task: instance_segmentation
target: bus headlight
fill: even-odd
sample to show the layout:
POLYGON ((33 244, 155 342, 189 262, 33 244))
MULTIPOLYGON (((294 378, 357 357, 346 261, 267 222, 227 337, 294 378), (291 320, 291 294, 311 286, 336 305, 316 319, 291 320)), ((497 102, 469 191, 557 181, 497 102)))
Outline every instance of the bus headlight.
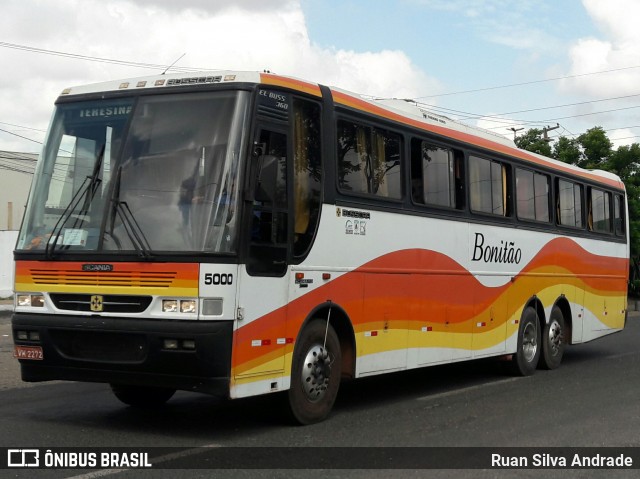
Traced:
POLYGON ((16 297, 16 305, 19 307, 44 307, 44 295, 40 294, 18 294, 16 297))
POLYGON ((162 300, 162 311, 166 313, 170 313, 177 312, 178 310, 178 301, 176 300, 162 300))
POLYGON ((196 311, 196 301, 194 300, 181 300, 180 303, 180 312, 183 313, 195 313, 196 311))
POLYGON ((197 311, 197 300, 193 299, 162 299, 162 313, 167 313, 195 314, 197 311))

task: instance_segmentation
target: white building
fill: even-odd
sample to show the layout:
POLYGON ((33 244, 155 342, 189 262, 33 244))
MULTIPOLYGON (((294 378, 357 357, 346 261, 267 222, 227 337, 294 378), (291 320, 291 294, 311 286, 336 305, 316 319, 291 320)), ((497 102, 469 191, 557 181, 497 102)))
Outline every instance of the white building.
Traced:
POLYGON ((24 212, 37 159, 37 155, 30 153, 20 153, 0 151, 0 298, 7 297, 12 294, 14 268, 13 263, 13 251, 24 212))
POLYGON ((20 153, 0 151, 0 231, 15 231, 19 230, 23 215, 38 155, 31 153, 20 153))

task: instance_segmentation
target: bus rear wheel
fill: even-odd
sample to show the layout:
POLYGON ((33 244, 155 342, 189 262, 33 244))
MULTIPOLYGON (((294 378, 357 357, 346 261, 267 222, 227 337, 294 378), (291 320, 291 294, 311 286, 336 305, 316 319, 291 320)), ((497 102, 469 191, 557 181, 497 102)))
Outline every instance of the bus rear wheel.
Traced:
POLYGON ((563 314, 558 306, 554 306, 551 312, 549 321, 545 326, 542 336, 542 344, 541 367, 550 370, 558 368, 561 363, 563 355, 565 342, 564 337, 564 319, 563 314))
POLYGON ((527 306, 524 311, 521 318, 519 327, 517 345, 517 350, 512 359, 512 367, 514 374, 522 376, 528 376, 534 373, 538 364, 541 352, 540 350, 541 336, 540 326, 536 310, 532 306, 527 306))
POLYGON ((151 408, 160 406, 167 402, 175 393, 174 389, 116 384, 110 384, 112 391, 117 398, 122 402, 133 407, 146 408, 151 408))
POLYGON ((340 384, 342 359, 339 339, 333 327, 324 320, 312 320, 303 330, 296 344, 293 357, 290 388, 288 392, 288 401, 290 412, 294 420, 303 425, 316 423, 325 419, 329 414, 335 401, 340 384))

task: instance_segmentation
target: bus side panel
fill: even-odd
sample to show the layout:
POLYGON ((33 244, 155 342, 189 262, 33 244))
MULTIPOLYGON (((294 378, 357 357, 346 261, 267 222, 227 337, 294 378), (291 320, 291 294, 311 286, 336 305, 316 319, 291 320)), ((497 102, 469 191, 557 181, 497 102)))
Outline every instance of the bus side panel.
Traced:
POLYGON ((509 230, 508 240, 502 227, 454 222, 378 212, 349 211, 367 217, 366 235, 355 236, 347 224, 354 217, 336 213, 337 207, 325 205, 323 218, 313 250, 305 262, 294 268, 288 281, 288 292, 273 292, 270 281, 281 283, 282 279, 265 278, 259 301, 254 288, 240 301, 240 305, 257 304, 259 313, 249 313, 238 328, 246 344, 236 343, 236 347, 253 354, 234 354, 236 396, 288 388, 293 350, 304 322, 318 306, 332 304, 344 311, 355 333, 356 377, 476 357, 496 356, 515 352, 520 319, 526 303, 535 298, 542 304, 546 320, 558 298, 565 297, 572 309, 573 340, 589 340, 595 337, 590 319, 580 322, 590 314, 606 327, 599 335, 617 330, 624 315, 610 312, 611 308, 620 308, 625 296, 624 272, 627 262, 618 245, 587 239, 572 239, 524 230, 509 230), (492 244, 501 249, 513 243, 513 255, 518 254, 518 262, 471 261, 480 257, 479 246, 482 240, 484 248, 492 244), (257 353, 259 348, 250 344, 263 339, 276 343, 277 357, 257 353), (286 323, 286 331, 275 333, 275 324, 286 323), (298 284, 293 277, 294 271, 304 275, 298 284), (584 314, 580 305, 584 296, 586 303, 584 314), (415 234, 401 235, 397 231, 411 231, 415 234), (459 225, 470 234, 463 234, 459 225))
POLYGON ((356 335, 357 339, 357 355, 362 359, 358 364, 357 375, 363 375, 374 372, 387 372, 407 368, 407 358, 409 313, 410 305, 416 300, 409 294, 413 275, 407 274, 386 274, 371 272, 364 275, 363 322, 360 326, 356 335))
POLYGON ((494 300, 489 303, 483 301, 481 297, 475 302, 475 315, 473 319, 473 340, 471 348, 473 351, 473 358, 497 355, 505 352, 507 335, 507 328, 509 297, 512 289, 507 289, 494 300))
POLYGON ((287 345, 293 344, 293 338, 287 339, 286 332, 287 314, 288 274, 283 277, 262 277, 252 276, 247 273, 245 265, 239 267, 238 305, 241 316, 236 321, 234 332, 230 394, 232 398, 249 396, 266 393, 288 388, 288 376, 285 372, 285 357, 287 353, 287 345))

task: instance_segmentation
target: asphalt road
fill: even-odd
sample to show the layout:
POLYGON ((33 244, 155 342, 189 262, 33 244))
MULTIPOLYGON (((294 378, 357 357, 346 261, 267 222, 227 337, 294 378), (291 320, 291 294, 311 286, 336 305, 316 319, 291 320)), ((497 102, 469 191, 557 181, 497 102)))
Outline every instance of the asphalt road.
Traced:
MULTIPOLYGON (((494 448, 516 446, 539 448, 550 447, 640 447, 640 317, 635 312, 624 331, 587 344, 567 348, 562 367, 554 371, 538 371, 531 378, 510 377, 496 360, 488 360, 436 367, 360 380, 342 385, 333 414, 324 423, 303 427, 290 426, 284 419, 281 406, 284 397, 272 396, 236 401, 218 401, 203 395, 180 392, 162 409, 142 411, 124 406, 112 396, 107 385, 63 382, 32 384, 20 383, 17 362, 13 358, 7 313, 0 313, 0 447, 184 447, 187 455, 197 447, 344 447, 342 454, 349 456, 351 447, 412 447, 461 446, 494 448)), ((565 471, 521 470, 517 471, 479 470, 307 470, 181 471, 180 476, 199 477, 434 477, 638 477, 638 471, 569 470, 565 471)), ((11 470, 11 477, 94 477, 116 475, 120 477, 176 477, 176 470, 130 471, 33 471, 11 470)), ((172 467, 172 459, 166 455, 162 467, 172 467)))

